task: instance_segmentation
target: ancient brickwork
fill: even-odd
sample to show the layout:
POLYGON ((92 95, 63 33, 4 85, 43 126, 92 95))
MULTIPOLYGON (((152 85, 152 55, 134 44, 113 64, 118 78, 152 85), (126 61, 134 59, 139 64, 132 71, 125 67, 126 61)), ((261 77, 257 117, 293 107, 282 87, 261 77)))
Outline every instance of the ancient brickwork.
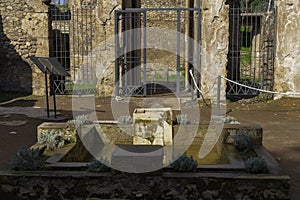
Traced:
POLYGON ((30 65, 29 56, 49 56, 49 39, 48 32, 49 28, 48 13, 48 7, 44 4, 42 0, 37 1, 23 0, 16 0, 10 1, 0 0, 0 7, 0 58, 1 62, 0 67, 0 86, 1 90, 9 91, 26 92, 37 94, 42 94, 44 86, 43 77, 39 69, 34 66, 30 65))

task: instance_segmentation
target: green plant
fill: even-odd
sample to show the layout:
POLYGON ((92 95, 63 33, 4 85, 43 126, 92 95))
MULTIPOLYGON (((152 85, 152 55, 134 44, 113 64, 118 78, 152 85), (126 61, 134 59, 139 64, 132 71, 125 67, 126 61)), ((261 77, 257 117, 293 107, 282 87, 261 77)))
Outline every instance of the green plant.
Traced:
POLYGON ((86 115, 79 115, 75 117, 75 119, 67 121, 69 122, 67 123, 72 123, 76 125, 76 126, 89 125, 94 123, 88 119, 90 118, 86 115))
POLYGON ((43 162, 41 159, 41 153, 39 149, 34 149, 23 147, 16 153, 16 154, 13 160, 13 165, 16 170, 36 170, 42 168, 43 164, 43 162))
POLYGON ((193 157, 191 156, 189 157, 185 155, 181 155, 176 161, 171 164, 171 168, 172 166, 176 171, 183 172, 191 172, 196 170, 198 165, 197 161, 193 159, 193 157))
POLYGON ((188 123, 187 115, 185 114, 179 114, 177 115, 176 116, 176 121, 178 124, 182 124, 183 125, 188 123))
POLYGON ((231 116, 226 116, 223 120, 224 123, 229 124, 240 124, 237 120, 237 119, 231 116))
POLYGON ((238 151, 242 154, 245 154, 253 150, 253 139, 252 135, 251 135, 247 133, 237 133, 234 137, 234 139, 233 144, 238 151))
POLYGON ((251 65, 252 57, 251 52, 251 48, 249 47, 242 47, 241 51, 241 55, 240 59, 242 67, 241 65, 241 67, 246 69, 251 65))
POLYGON ((261 12, 266 12, 268 8, 269 1, 263 0, 241 0, 240 2, 241 6, 240 7, 242 12, 248 12, 252 13, 261 12))
POLYGON ((52 150, 60 149, 61 148, 65 145, 65 141, 62 134, 57 130, 54 129, 50 130, 52 131, 48 130, 42 135, 40 139, 39 144, 45 145, 47 149, 52 150))
POLYGON ((97 160, 92 162, 88 165, 87 171, 91 172, 95 172, 97 173, 102 172, 106 172, 110 171, 110 167, 107 166, 101 162, 97 160))
POLYGON ((269 172, 266 161, 261 157, 253 157, 249 159, 245 162, 245 168, 246 172, 251 173, 267 173, 269 172))
POLYGON ((117 120, 119 124, 132 124, 133 122, 133 120, 131 116, 129 115, 125 115, 118 117, 118 120, 117 120))

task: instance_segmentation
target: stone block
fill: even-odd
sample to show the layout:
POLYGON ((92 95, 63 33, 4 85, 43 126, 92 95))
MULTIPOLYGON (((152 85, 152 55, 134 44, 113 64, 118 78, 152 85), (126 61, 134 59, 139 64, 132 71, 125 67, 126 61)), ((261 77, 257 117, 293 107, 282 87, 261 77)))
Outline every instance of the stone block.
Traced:
POLYGON ((254 145, 262 145, 263 137, 263 131, 262 127, 258 125, 240 124, 226 124, 223 130, 225 135, 224 142, 229 144, 233 143, 234 137, 236 134, 241 133, 246 133, 250 134, 253 138, 254 145))
POLYGON ((159 144, 164 146, 172 144, 172 112, 171 108, 142 108, 140 109, 136 109, 133 114, 134 134, 135 135, 133 143, 134 145, 145 144, 159 144))
POLYGON ((133 144, 146 145, 151 145, 152 144, 151 141, 142 137, 136 136, 134 136, 133 139, 133 144))

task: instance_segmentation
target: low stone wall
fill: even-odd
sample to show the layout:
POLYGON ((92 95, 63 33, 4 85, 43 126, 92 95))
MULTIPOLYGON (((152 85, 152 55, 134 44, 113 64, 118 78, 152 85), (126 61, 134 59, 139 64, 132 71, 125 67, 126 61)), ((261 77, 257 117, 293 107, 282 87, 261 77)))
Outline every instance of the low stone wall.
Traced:
POLYGON ((247 133, 251 135, 253 138, 254 145, 259 145, 259 146, 263 145, 263 131, 262 127, 258 125, 240 124, 226 124, 223 129, 225 136, 226 140, 223 142, 227 143, 232 144, 234 139, 234 136, 237 134, 243 133, 247 133))
POLYGON ((22 172, 18 173, 14 172, 0 172, 0 192, 1 198, 13 200, 16 199, 38 199, 85 200, 90 198, 101 199, 177 199, 274 199, 278 200, 285 199, 289 199, 290 194, 289 177, 283 176, 267 176, 243 175, 227 173, 226 174, 208 173, 182 173, 164 172, 162 176, 158 176, 126 174, 114 174, 110 173, 98 174, 83 172, 55 172, 22 172))

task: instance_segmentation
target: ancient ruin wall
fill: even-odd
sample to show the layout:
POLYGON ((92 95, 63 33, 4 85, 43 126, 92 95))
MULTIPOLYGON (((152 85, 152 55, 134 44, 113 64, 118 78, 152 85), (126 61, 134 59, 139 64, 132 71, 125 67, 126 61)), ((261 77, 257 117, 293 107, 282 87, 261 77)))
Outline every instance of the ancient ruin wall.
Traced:
POLYGON ((276 50, 275 71, 275 91, 285 92, 300 91, 300 42, 299 44, 300 38, 299 30, 300 24, 300 2, 297 0, 277 0, 277 46, 276 50))
MULTIPOLYGON (((196 0, 196 6, 202 8, 202 23, 201 27, 202 31, 201 44, 201 75, 202 77, 201 82, 203 91, 206 91, 214 85, 215 79, 218 75, 226 76, 226 70, 228 49, 229 27, 229 20, 228 15, 229 11, 229 7, 225 4, 226 0, 217 0, 213 1, 205 0, 196 0)), ((212 90, 209 94, 208 98, 216 98, 216 90, 212 90)), ((225 83, 223 80, 222 89, 222 98, 225 99, 225 83)), ((216 87, 213 88, 216 89, 216 87)))
POLYGON ((107 0, 93 1, 85 0, 82 4, 80 0, 69 0, 69 4, 72 14, 75 18, 75 21, 71 21, 71 27, 75 27, 70 33, 71 54, 75 59, 71 58, 71 71, 72 79, 78 82, 82 80, 86 81, 89 79, 94 82, 97 74, 98 82, 98 86, 97 90, 99 95, 111 96, 114 88, 114 63, 112 63, 108 66, 104 66, 103 60, 110 58, 114 58, 114 44, 105 43, 105 40, 110 40, 111 42, 114 35, 114 11, 120 9, 122 5, 120 0, 107 0), (92 36, 87 34, 82 37, 81 32, 85 28, 81 26, 87 26, 88 28, 92 28, 92 36), (82 46, 87 40, 93 44, 88 47, 87 51, 82 52, 82 46), (87 21, 84 16, 87 9, 90 16, 87 21), (85 69, 87 62, 89 66, 89 74, 85 73, 85 69), (72 67, 80 67, 80 69, 72 69, 72 67), (99 71, 96 74, 96 69, 99 71), (106 71, 106 73, 102 72, 106 71))
POLYGON ((44 4, 42 0, 35 1, 29 0, 1 0, 0 3, 0 80, 0 89, 6 91, 29 92, 38 95, 43 94, 44 88, 43 76, 38 68, 29 63, 29 56, 49 56, 49 39, 48 32, 49 28, 48 13, 48 7, 44 4))

